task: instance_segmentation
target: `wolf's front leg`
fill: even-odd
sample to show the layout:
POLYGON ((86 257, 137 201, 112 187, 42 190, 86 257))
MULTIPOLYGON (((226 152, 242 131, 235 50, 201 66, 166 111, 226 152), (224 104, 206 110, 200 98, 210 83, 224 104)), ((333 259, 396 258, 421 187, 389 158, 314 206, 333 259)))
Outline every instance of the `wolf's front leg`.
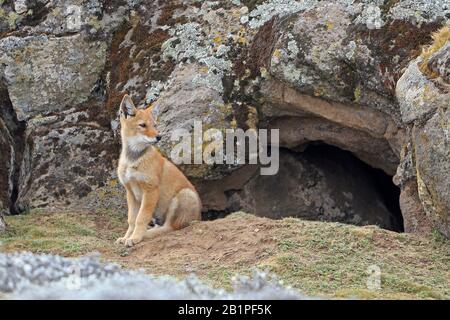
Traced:
POLYGON ((135 198, 133 193, 132 192, 130 187, 126 186, 125 185, 127 197, 128 215, 128 228, 124 237, 119 238, 116 240, 116 244, 125 244, 125 242, 133 233, 135 227, 135 223, 137 216, 139 212, 140 204, 135 198))
POLYGON ((138 215, 136 219, 135 226, 134 230, 131 236, 124 242, 128 246, 132 246, 142 241, 147 230, 148 225, 152 219, 155 208, 158 202, 160 193, 158 187, 154 187, 144 191, 143 195, 140 209, 138 215))

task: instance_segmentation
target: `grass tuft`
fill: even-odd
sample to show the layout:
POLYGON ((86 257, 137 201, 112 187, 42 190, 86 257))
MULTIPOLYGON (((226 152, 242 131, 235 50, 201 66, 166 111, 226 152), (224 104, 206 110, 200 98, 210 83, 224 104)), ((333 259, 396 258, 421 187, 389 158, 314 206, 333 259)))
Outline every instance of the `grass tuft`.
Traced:
POLYGON ((421 54, 422 60, 421 64, 419 66, 420 71, 425 74, 432 78, 436 78, 438 75, 433 71, 429 67, 429 60, 433 54, 441 49, 450 39, 450 26, 447 25, 440 29, 432 35, 433 42, 428 46, 424 47, 421 54))

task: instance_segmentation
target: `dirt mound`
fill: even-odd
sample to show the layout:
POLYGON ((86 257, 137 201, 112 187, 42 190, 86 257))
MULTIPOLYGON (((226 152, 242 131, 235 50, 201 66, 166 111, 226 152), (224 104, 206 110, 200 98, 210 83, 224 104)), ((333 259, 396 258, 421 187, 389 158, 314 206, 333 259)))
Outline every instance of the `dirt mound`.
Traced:
POLYGON ((179 272, 182 274, 192 272, 205 276, 211 269, 211 265, 220 265, 227 268, 234 268, 238 265, 254 266, 277 248, 278 242, 276 235, 278 229, 282 228, 282 222, 258 217, 242 213, 236 213, 224 219, 220 219, 213 221, 205 221, 196 223, 186 228, 165 235, 159 238, 147 240, 124 252, 126 256, 121 258, 120 262, 124 265, 150 267, 151 273, 166 273, 169 265, 175 274, 179 272))

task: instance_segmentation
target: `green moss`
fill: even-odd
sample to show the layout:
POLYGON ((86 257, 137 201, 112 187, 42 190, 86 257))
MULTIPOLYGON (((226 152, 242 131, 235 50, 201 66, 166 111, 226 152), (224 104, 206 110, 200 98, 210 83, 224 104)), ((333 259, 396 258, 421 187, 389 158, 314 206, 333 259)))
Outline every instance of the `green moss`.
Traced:
POLYGON ((20 17, 16 12, 12 11, 8 14, 8 20, 9 28, 11 29, 15 29, 17 27, 17 23, 20 17))
POLYGON ((370 227, 359 228, 352 226, 335 223, 308 222, 291 218, 282 220, 284 228, 278 234, 278 248, 274 258, 261 265, 278 275, 284 282, 300 289, 308 294, 330 295, 337 298, 348 297, 367 299, 381 298, 392 299, 447 299, 450 293, 444 270, 448 267, 449 262, 444 252, 448 249, 448 244, 430 239, 418 241, 407 234, 400 235, 376 228, 370 227), (381 290, 371 290, 367 289, 368 268, 373 265, 378 266, 381 271, 381 290))
POLYGON ((436 243, 437 244, 448 244, 448 241, 440 231, 436 229, 433 229, 432 234, 432 238, 436 243))
POLYGON ((220 268, 220 269, 209 272, 207 276, 207 280, 215 287, 217 287, 220 282, 220 286, 226 290, 230 290, 232 287, 232 283, 231 279, 233 274, 231 270, 226 268, 220 268))
POLYGON ((66 256, 74 256, 84 254, 93 251, 97 251, 101 249, 114 249, 112 243, 122 232, 123 227, 126 225, 125 218, 116 214, 106 211, 101 213, 91 214, 69 213, 46 213, 41 210, 34 210, 30 213, 16 216, 7 216, 6 221, 8 225, 8 231, 0 239, 2 246, 2 250, 9 251, 18 251, 25 250, 40 253, 49 253, 60 254, 66 256), (105 224, 109 227, 105 229, 99 228, 98 224, 105 224))
POLYGON ((359 85, 355 88, 354 93, 354 102, 358 103, 360 101, 361 95, 361 87, 359 85))
POLYGON ((395 289, 400 292, 413 295, 423 299, 444 299, 443 295, 433 290, 434 289, 430 286, 419 284, 404 278, 393 275, 387 275, 382 278, 382 284, 391 288, 395 289))
POLYGON ((94 17, 89 17, 88 20, 87 24, 98 30, 99 28, 100 30, 102 26, 101 23, 96 16, 92 16, 94 17))
POLYGON ((296 242, 290 239, 285 239, 287 240, 281 240, 278 245, 279 249, 282 251, 289 251, 295 248, 298 248, 299 246, 300 245, 296 242))

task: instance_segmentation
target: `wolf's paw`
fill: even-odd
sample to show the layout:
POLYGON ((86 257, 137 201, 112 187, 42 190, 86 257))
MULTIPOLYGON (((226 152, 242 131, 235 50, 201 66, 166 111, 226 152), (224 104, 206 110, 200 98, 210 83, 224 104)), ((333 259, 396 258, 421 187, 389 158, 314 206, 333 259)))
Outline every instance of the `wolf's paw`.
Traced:
POLYGON ((125 245, 129 247, 130 247, 142 241, 143 239, 143 237, 142 236, 138 237, 133 237, 133 236, 131 237, 127 239, 126 238, 125 245))
POLYGON ((117 245, 122 244, 126 244, 125 243, 127 239, 126 237, 121 237, 119 238, 115 241, 116 246, 117 245))

